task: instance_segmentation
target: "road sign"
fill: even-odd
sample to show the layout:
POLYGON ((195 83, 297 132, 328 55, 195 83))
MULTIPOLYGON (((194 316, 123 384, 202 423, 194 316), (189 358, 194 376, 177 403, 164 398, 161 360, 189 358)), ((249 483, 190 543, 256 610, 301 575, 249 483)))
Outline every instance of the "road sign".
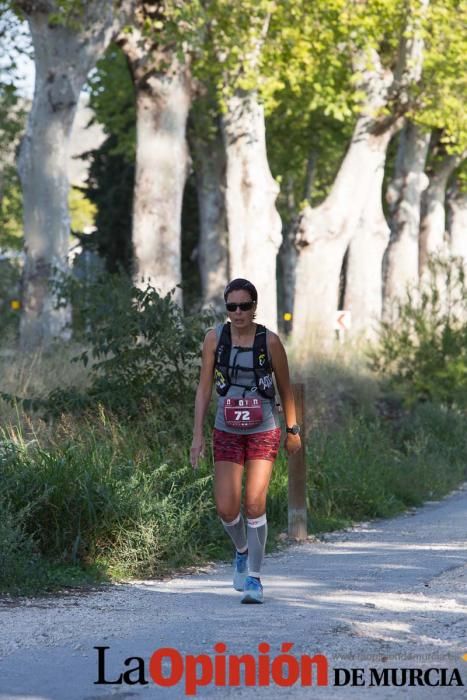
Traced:
POLYGON ((334 325, 334 330, 344 331, 351 329, 351 312, 348 310, 339 310, 335 312, 334 325))

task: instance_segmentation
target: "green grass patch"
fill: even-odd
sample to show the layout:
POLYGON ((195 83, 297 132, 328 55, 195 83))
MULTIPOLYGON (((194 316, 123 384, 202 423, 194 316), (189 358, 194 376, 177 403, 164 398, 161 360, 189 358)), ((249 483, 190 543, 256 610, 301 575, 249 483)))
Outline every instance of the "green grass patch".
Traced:
POLYGON ((351 522, 367 518, 389 517, 408 507, 422 504, 424 500, 443 496, 461 483, 466 477, 465 451, 467 447, 463 416, 443 410, 435 406, 427 404, 416 407, 399 425, 376 418, 369 419, 360 415, 349 416, 344 425, 337 431, 316 432, 310 441, 308 452, 308 506, 312 530, 319 531, 345 526, 351 522))
MULTIPOLYGON (((189 409, 179 410, 176 428, 163 430, 157 413, 143 415, 137 423, 125 424, 104 412, 57 428, 57 442, 43 446, 4 438, 1 444, 0 469, 2 491, 0 537, 0 591, 14 593, 54 590, 96 581, 161 576, 178 567, 200 564, 209 559, 227 559, 232 550, 216 515, 212 494, 212 471, 210 454, 195 473, 188 464, 191 418, 189 409)), ((405 508, 449 492, 464 479, 467 442, 463 416, 427 404, 419 406, 398 425, 363 414, 348 414, 336 429, 313 429, 307 440, 308 485, 307 494, 310 533, 334 529, 362 519, 391 516, 405 508)), ((287 459, 282 452, 276 463, 268 496, 269 550, 275 547, 275 535, 287 528, 287 459)))

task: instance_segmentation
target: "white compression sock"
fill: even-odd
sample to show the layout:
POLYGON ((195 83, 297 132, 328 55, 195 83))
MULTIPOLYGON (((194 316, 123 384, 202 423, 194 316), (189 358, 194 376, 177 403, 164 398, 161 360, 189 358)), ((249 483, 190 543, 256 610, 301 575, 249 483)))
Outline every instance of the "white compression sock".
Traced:
POLYGON ((232 540, 237 551, 241 553, 247 550, 247 541, 243 516, 240 512, 237 517, 232 522, 225 522, 221 517, 221 521, 225 530, 232 540))
POLYGON ((259 578, 261 567, 263 561, 267 536, 267 520, 266 513, 256 518, 247 518, 247 539, 249 555, 249 575, 255 577, 259 578))

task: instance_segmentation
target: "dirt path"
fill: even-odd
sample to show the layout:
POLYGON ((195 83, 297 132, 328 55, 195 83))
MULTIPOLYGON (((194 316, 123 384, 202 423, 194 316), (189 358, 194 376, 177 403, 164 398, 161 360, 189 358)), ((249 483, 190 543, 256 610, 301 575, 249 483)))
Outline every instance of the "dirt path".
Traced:
MULTIPOLYGON (((292 642, 291 656, 322 654, 327 657, 329 686, 303 688, 299 681, 291 687, 278 687, 272 679, 270 687, 218 687, 213 682, 198 688, 197 697, 248 698, 360 698, 459 698, 467 696, 467 486, 439 502, 433 502, 394 519, 368 522, 348 531, 328 535, 324 540, 291 547, 280 554, 267 557, 264 570, 265 602, 264 606, 240 606, 239 595, 231 587, 231 568, 227 565, 213 566, 198 574, 159 582, 141 582, 89 593, 29 601, 13 606, 0 600, 0 700, 94 700, 98 698, 185 698, 184 680, 169 689, 156 686, 149 675, 149 657, 162 646, 177 649, 181 656, 203 654, 215 657, 214 643, 225 642, 228 655, 252 654, 257 663, 259 642, 269 643, 271 663, 280 652, 282 642, 292 642), (455 678, 450 686, 427 687, 414 680, 415 686, 371 686, 371 669, 400 668, 446 668, 447 683, 456 669, 463 688, 455 678), (114 680, 138 662, 123 663, 127 657, 143 657, 148 685, 96 685, 98 670, 96 646, 106 646, 105 679, 114 680), (335 686, 335 668, 363 668, 359 673, 366 686, 335 686)), ((443 678, 439 670, 418 677, 435 682, 443 678)), ((170 674, 170 663, 162 671, 170 674)))

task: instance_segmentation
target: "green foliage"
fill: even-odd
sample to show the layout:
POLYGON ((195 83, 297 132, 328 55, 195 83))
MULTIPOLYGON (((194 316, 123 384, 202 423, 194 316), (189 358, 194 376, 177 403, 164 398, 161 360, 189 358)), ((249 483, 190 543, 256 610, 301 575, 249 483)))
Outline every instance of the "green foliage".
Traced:
POLYGON ((171 0, 167 1, 165 35, 178 43, 185 42, 193 59, 193 74, 205 86, 213 86, 214 94, 222 100, 237 89, 249 90, 257 86, 259 49, 267 32, 268 20, 275 4, 269 0, 244 0, 235 3, 228 0, 199 0, 189 3, 182 3, 171 0))
MULTIPOLYGON (((397 94, 386 111, 410 108, 411 118, 431 128, 444 128, 443 138, 449 151, 464 148, 466 82, 463 64, 466 51, 464 34, 459 30, 466 5, 455 0, 433 0, 427 14, 419 0, 318 1, 296 0, 287 3, 220 0, 200 0, 190 3, 179 3, 175 1, 167 3, 167 21, 163 31, 188 46, 193 58, 192 72, 212 98, 224 109, 227 97, 237 89, 256 90, 265 106, 267 116, 268 150, 273 172, 280 181, 292 183, 297 209, 301 201, 307 160, 311 151, 316 152, 319 161, 314 204, 322 200, 337 169, 365 96, 362 90, 362 76, 355 68, 356 60, 366 56, 367 68, 372 66, 372 51, 376 51, 383 66, 392 71, 397 67, 403 37, 409 40, 417 34, 424 37, 426 58, 420 85, 405 85, 404 104, 397 104, 397 94)), ((286 205, 281 201, 281 211, 286 214, 286 205)))
POLYGON ((72 186, 69 193, 69 207, 72 231, 84 232, 84 230, 94 226, 96 213, 96 206, 83 194, 82 190, 72 186))
MULTIPOLYGON (((22 197, 18 177, 14 166, 15 150, 25 126, 25 110, 15 87, 15 74, 16 68, 14 62, 10 59, 7 65, 3 64, 0 68, 0 248, 19 248, 22 244, 22 197)), ((0 39, 3 32, 4 27, 0 25, 0 39)))
POLYGON ((102 125, 104 131, 109 137, 114 136, 112 147, 109 152, 109 156, 122 156, 123 161, 128 164, 132 164, 135 158, 136 136, 136 115, 135 98, 133 84, 128 64, 125 55, 119 47, 112 43, 107 49, 103 57, 98 62, 95 69, 88 79, 88 85, 90 92, 90 108, 94 111, 96 121, 102 125))
POLYGON ((183 295, 183 301, 186 309, 197 309, 199 305, 199 300, 201 297, 201 283, 198 264, 194 264, 194 252, 198 245, 199 233, 199 219, 198 200, 195 176, 193 172, 186 180, 183 196, 181 228, 182 228, 182 249, 181 253, 182 273, 182 279, 184 280, 183 295))
POLYGON ((63 26, 68 28, 73 31, 78 31, 82 28, 83 20, 86 10, 86 0, 55 0, 54 4, 50 7, 48 20, 51 26, 63 26))
POLYGON ((370 352, 372 367, 388 380, 389 385, 401 393, 409 405, 419 401, 431 401, 463 409, 467 409, 467 289, 465 281, 465 269, 462 260, 442 260, 438 258, 429 261, 429 275, 420 293, 415 290, 408 290, 406 298, 396 304, 394 319, 382 323, 378 347, 370 352))
POLYGON ((90 108, 94 111, 95 119, 102 127, 107 137, 100 147, 84 155, 90 162, 85 192, 88 199, 96 208, 95 224, 96 230, 89 239, 88 243, 104 260, 108 271, 114 273, 123 268, 129 274, 131 270, 132 260, 132 245, 131 241, 133 197, 135 169, 134 164, 136 145, 136 118, 134 89, 126 58, 118 46, 111 44, 89 78, 88 85, 90 93, 90 108))
POLYGON ((7 500, 2 489, 2 495, 0 500, 0 592, 15 589, 21 580, 37 574, 37 555, 31 535, 26 533, 24 527, 24 522, 26 518, 26 512, 14 509, 7 500))
MULTIPOLYGON (((159 576, 178 566, 203 563, 207 559, 231 557, 231 546, 216 515, 212 489, 212 457, 208 432, 214 417, 212 409, 206 423, 207 454, 196 473, 188 466, 193 417, 193 392, 174 399, 168 385, 130 419, 123 413, 115 414, 102 406, 78 415, 62 415, 50 426, 35 418, 25 420, 23 427, 12 426, 0 435, 0 564, 0 591, 16 592, 53 590, 66 585, 74 586, 94 580, 159 576)), ((310 431, 306 445, 307 465, 307 500, 311 533, 345 526, 361 518, 386 517, 430 498, 441 497, 464 480, 467 439, 464 415, 427 402, 381 420, 374 413, 375 395, 357 369, 354 363, 336 361, 333 366, 310 367, 321 385, 308 376, 307 395, 313 399, 308 408, 310 431)), ((275 465, 268 494, 269 549, 275 549, 276 533, 287 529, 287 457, 281 450, 275 465)), ((120 307, 118 302, 93 312, 94 324, 120 307)), ((190 358, 191 370, 197 374, 197 361, 190 358)), ((59 348, 57 370, 62 362, 63 348, 59 348)), ((121 394, 128 392, 128 384, 122 381, 121 394)), ((43 370, 48 375, 54 372, 49 364, 43 370)), ((117 284, 109 296, 119 295, 117 284)))
POLYGON ((22 194, 16 169, 11 165, 6 164, 3 168, 3 171, 0 176, 2 181, 0 185, 2 192, 0 192, 0 248, 19 250, 23 247, 23 221, 22 194))
POLYGON ((407 507, 420 505, 426 498, 440 497, 454 488, 465 479, 466 473, 464 454, 467 447, 463 416, 427 403, 417 407, 400 422, 392 425, 375 418, 364 418, 359 415, 350 416, 340 430, 316 430, 310 444, 308 454, 308 504, 313 530, 324 530, 347 525, 355 520, 371 517, 388 517, 407 507))
POLYGON ((104 276, 93 283, 85 286, 72 280, 62 287, 63 301, 71 298, 82 330, 82 340, 87 349, 73 360, 90 366, 90 385, 84 392, 75 387, 66 390, 58 389, 52 392, 46 400, 29 401, 31 408, 45 409, 48 414, 59 415, 63 410, 78 411, 101 404, 120 414, 134 417, 144 410, 151 410, 156 406, 165 411, 165 406, 193 400, 195 383, 198 377, 200 349, 206 328, 213 323, 213 315, 205 310, 192 315, 184 315, 181 309, 173 300, 173 290, 163 298, 150 286, 143 290, 131 285, 125 276, 104 276))
POLYGON ((457 0, 436 0, 430 3, 423 27, 425 46, 422 78, 416 92, 417 98, 411 116, 424 125, 443 130, 442 140, 449 153, 464 153, 467 146, 467 117, 465 107, 467 95, 467 77, 465 69, 465 57, 467 53, 467 37, 461 28, 467 24, 467 3, 457 0))
POLYGON ((304 114, 300 120, 296 120, 296 114, 292 109, 278 110, 272 112, 266 119, 266 131, 268 143, 268 154, 271 171, 281 181, 281 190, 278 197, 277 205, 283 221, 290 221, 291 210, 296 215, 304 201, 304 193, 308 160, 310 156, 315 160, 310 200, 311 206, 317 206, 327 195, 335 177, 350 139, 354 122, 340 122, 330 117, 326 117, 322 111, 316 111, 304 114))
POLYGON ((104 260, 108 272, 115 273, 122 268, 130 274, 132 262, 132 215, 135 165, 127 161, 125 157, 119 150, 117 135, 110 135, 98 149, 87 154, 91 158, 85 192, 87 198, 96 208, 95 223, 96 231, 89 236, 89 244, 104 260))

